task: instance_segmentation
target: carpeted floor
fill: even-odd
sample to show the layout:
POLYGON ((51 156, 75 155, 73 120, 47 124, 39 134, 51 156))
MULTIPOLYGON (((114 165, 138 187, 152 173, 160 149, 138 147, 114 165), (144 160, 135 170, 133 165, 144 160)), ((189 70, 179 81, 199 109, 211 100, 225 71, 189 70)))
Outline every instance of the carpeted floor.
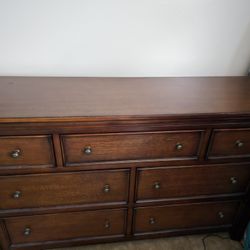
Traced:
POLYGON ((91 245, 79 247, 64 248, 60 250, 242 250, 242 247, 240 243, 229 239, 227 234, 219 234, 220 238, 211 234, 207 237, 206 235, 196 235, 179 237, 165 238, 148 240, 130 241, 117 243, 105 244, 91 245), (203 240, 206 245, 204 249, 203 240))

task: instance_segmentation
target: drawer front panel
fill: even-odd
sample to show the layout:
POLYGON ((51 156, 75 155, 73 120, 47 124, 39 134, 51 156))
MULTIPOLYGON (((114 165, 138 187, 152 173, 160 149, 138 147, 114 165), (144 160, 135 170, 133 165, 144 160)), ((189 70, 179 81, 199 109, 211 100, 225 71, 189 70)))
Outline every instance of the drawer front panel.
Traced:
POLYGON ((135 234, 164 231, 182 229, 204 227, 224 225, 230 225, 233 221, 236 212, 239 205, 237 202, 229 202, 225 203, 212 203, 194 204, 176 205, 153 207, 136 208, 135 227, 135 234))
POLYGON ((82 212, 78 212, 54 214, 42 215, 28 216, 9 218, 5 219, 6 226, 10 236, 11 242, 14 244, 60 240, 64 240, 78 238, 96 237, 101 236, 124 235, 126 211, 125 209, 113 209, 111 210, 88 211, 82 212))
POLYGON ((143 133, 121 134, 91 135, 68 135, 62 136, 63 148, 64 149, 65 163, 67 165, 91 162, 110 161, 140 160, 165 159, 179 159, 184 158, 197 159, 202 131, 183 131, 181 132, 163 132, 143 133))
POLYGON ((49 174, 18 176, 0 177, 0 209, 5 209, 26 208, 61 205, 68 205, 94 203, 117 202, 126 203, 128 197, 129 174, 129 170, 111 170, 109 171, 92 171, 73 173, 49 174))
POLYGON ((211 143, 209 148, 210 148, 209 152, 208 153, 208 159, 212 159, 239 158, 244 158, 249 157, 250 159, 250 129, 217 129, 213 131, 213 133, 211 143))
POLYGON ((138 169, 137 180, 138 184, 137 193, 137 201, 142 202, 147 200, 170 199, 181 197, 222 194, 239 193, 244 193, 250 180, 250 164, 237 165, 216 165, 204 166, 182 167, 155 168, 143 169, 138 169))
POLYGON ((11 166, 29 166, 42 165, 53 166, 54 162, 53 149, 51 136, 11 136, 7 137, 0 137, 0 167, 11 166))

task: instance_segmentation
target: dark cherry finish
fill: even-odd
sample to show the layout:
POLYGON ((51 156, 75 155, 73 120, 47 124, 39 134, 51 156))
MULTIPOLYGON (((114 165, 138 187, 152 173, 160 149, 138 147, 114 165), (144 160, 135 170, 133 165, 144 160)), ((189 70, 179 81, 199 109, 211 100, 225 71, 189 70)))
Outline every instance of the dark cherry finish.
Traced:
POLYGON ((173 199, 175 198, 200 196, 209 195, 229 194, 238 193, 245 194, 250 178, 250 164, 245 164, 241 165, 237 164, 232 165, 213 165, 176 167, 156 168, 143 168, 138 170, 137 180, 138 184, 136 198, 138 202, 152 202, 156 200, 173 199))
POLYGON ((232 238, 239 240, 249 219, 250 203, 249 181, 250 173, 250 78, 244 77, 153 78, 88 78, 28 77, 0 77, 0 244, 4 250, 37 250, 101 242, 106 242, 215 231, 230 230, 232 238))
POLYGON ((192 115, 240 115, 250 113, 250 77, 191 77, 163 78, 159 77, 149 78, 90 78, 28 77, 0 77, 0 84, 1 88, 0 95, 0 122, 22 122, 73 121, 91 121, 114 120, 141 117, 151 118, 159 116, 182 115, 189 117, 192 115))
POLYGON ((125 226, 126 210, 122 209, 113 209, 111 210, 104 210, 92 211, 78 212, 54 214, 41 215, 18 217, 9 218, 4 221, 6 225, 7 229, 10 233, 11 244, 17 244, 35 242, 49 241, 62 240, 76 238, 81 238, 98 237, 110 235, 125 235, 125 226))
POLYGON ((0 138, 0 168, 5 167, 14 167, 31 166, 35 166, 39 165, 46 166, 50 167, 54 165, 53 146, 52 148, 51 136, 5 136, 0 138))
POLYGON ((66 135, 62 137, 64 150, 65 162, 66 165, 81 164, 79 163, 94 162, 133 160, 162 159, 197 159, 202 131, 173 131, 169 132, 165 132, 121 134, 82 135, 66 135))
POLYGON ((0 198, 2 201, 0 204, 0 209, 14 209, 43 207, 65 205, 83 204, 106 203, 111 202, 123 204, 127 204, 128 195, 129 171, 117 170, 111 170, 109 171, 92 171, 73 173, 43 174, 35 175, 0 177, 0 198))
POLYGON ((216 129, 213 133, 209 152, 208 153, 208 159, 212 159, 235 158, 243 158, 250 157, 250 129, 216 129))
POLYGON ((154 234, 159 231, 164 231, 180 229, 187 228, 199 228, 220 225, 232 225, 235 214, 239 205, 236 201, 235 203, 210 203, 177 205, 149 207, 137 208, 135 214, 135 234, 150 233, 154 234))
POLYGON ((8 233, 3 220, 0 220, 0 250, 2 246, 3 249, 9 249, 10 243, 10 241, 8 233))

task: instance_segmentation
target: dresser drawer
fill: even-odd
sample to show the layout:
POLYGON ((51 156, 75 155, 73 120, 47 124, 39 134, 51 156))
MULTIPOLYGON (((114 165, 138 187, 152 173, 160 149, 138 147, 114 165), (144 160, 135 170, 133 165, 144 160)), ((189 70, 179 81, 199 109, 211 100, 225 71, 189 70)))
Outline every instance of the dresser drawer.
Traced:
POLYGON ((0 209, 30 208, 51 206, 68 205, 95 203, 102 203, 113 202, 126 203, 128 196, 129 174, 129 170, 111 170, 109 171, 92 171, 72 173, 49 174, 45 174, 21 176, 12 176, 0 177, 0 209))
POLYGON ((29 243, 33 242, 54 241, 78 238, 85 238, 98 237, 117 235, 124 235, 125 227, 126 209, 112 209, 110 210, 89 211, 42 215, 28 216, 9 218, 5 219, 6 226, 9 233, 12 244, 29 243))
POLYGON ((135 234, 148 233, 155 233, 161 231, 168 231, 181 229, 196 228, 215 226, 224 225, 228 225, 232 224, 235 215, 239 204, 236 202, 222 202, 220 203, 211 203, 195 204, 173 205, 165 206, 149 207, 137 208, 136 210, 134 230, 135 234))
POLYGON ((51 136, 5 136, 0 138, 0 167, 19 166, 34 166, 39 165, 54 166, 54 156, 51 136))
POLYGON ((151 168, 143 169, 139 169, 137 173, 137 202, 151 201, 165 199, 169 199, 198 196, 237 193, 244 193, 250 180, 250 164, 233 164, 231 165, 215 165, 203 166, 181 167, 151 168))
POLYGON ((68 165, 92 162, 109 161, 143 160, 164 159, 197 159, 199 152, 199 148, 202 132, 203 131, 175 131, 173 132, 157 132, 113 134, 85 135, 66 135, 62 136, 62 141, 65 160, 65 164, 68 165))
POLYGON ((244 158, 249 157, 250 159, 250 129, 215 129, 213 132, 209 149, 208 155, 208 159, 213 159, 238 158, 244 158))

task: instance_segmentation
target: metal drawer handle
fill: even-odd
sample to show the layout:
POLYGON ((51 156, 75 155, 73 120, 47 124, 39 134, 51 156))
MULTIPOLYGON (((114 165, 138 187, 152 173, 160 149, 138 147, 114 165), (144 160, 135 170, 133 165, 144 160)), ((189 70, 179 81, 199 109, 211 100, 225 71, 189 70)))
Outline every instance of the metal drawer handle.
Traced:
POLYGON ((26 236, 29 236, 31 233, 31 228, 27 227, 24 229, 24 233, 22 233, 26 236))
POLYGON ((176 144, 176 149, 178 150, 182 150, 183 148, 183 144, 179 143, 176 144))
POLYGON ((149 224, 152 225, 156 223, 156 222, 155 218, 151 217, 149 220, 149 224))
POLYGON ((19 149, 17 149, 13 151, 10 153, 10 155, 12 158, 16 158, 20 157, 21 153, 21 150, 19 149))
POLYGON ((231 177, 230 180, 233 185, 237 184, 238 182, 236 177, 231 177))
POLYGON ((109 193, 111 189, 109 184, 105 184, 107 185, 104 185, 103 190, 104 193, 109 193))
POLYGON ((21 191, 15 191, 12 196, 14 199, 19 199, 20 198, 22 194, 21 191))
POLYGON ((110 228, 111 224, 110 225, 110 221, 107 220, 107 222, 106 220, 104 226, 106 229, 110 228))
POLYGON ((240 148, 244 146, 244 143, 242 141, 238 140, 235 142, 235 143, 238 148, 240 148))
POLYGON ((83 150, 84 154, 88 155, 92 154, 92 150, 91 146, 86 146, 83 150))
POLYGON ((219 218, 222 219, 225 217, 224 213, 220 211, 218 214, 219 218))
POLYGON ((161 188, 161 186, 160 182, 155 182, 153 186, 155 190, 156 188, 157 190, 161 188))

